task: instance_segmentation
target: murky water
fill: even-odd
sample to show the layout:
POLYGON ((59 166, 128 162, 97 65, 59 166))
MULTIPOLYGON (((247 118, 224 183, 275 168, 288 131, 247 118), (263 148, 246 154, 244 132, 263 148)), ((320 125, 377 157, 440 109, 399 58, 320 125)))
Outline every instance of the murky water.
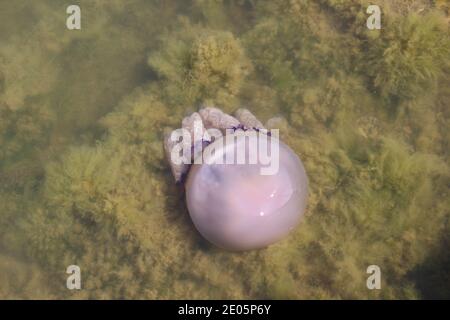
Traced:
POLYGON ((306 299, 341 298, 366 299, 449 298, 449 182, 450 82, 449 5, 444 1, 378 1, 381 8, 381 30, 367 28, 367 1, 233 1, 118 1, 79 1, 81 29, 67 27, 67 3, 40 1, 0 1, 0 297, 4 299, 91 298, 157 299, 162 298, 269 298, 306 299), (265 249, 239 253, 226 252, 209 244, 196 231, 189 218, 181 189, 175 186, 161 145, 165 129, 178 127, 183 117, 205 105, 216 106, 229 113, 245 106, 264 122, 279 115, 281 139, 301 157, 311 182, 306 219, 287 238, 265 249), (68 266, 79 266, 81 289, 69 290, 67 282, 74 270, 68 266), (371 290, 367 282, 375 269, 380 271, 381 289, 371 290))

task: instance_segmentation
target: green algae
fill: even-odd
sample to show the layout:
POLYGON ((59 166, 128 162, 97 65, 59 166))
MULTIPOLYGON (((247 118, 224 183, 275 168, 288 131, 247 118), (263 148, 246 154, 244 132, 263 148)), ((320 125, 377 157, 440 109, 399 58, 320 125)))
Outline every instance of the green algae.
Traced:
POLYGON ((65 7, 50 1, 0 3, 0 76, 0 272, 0 298, 152 298, 269 298, 306 299, 323 298, 382 299, 449 297, 448 247, 449 217, 449 77, 448 6, 442 2, 419 1, 413 7, 406 1, 380 1, 383 11, 382 31, 366 30, 365 1, 153 1, 82 1, 82 31, 70 31, 65 28, 65 7), (229 113, 244 105, 264 121, 274 116, 283 116, 280 137, 303 159, 310 181, 310 196, 305 221, 284 240, 265 249, 234 254, 214 247, 199 236, 189 219, 182 192, 174 185, 162 147, 164 129, 178 126, 183 117, 203 105, 216 105, 229 113), (81 266, 83 290, 70 292, 66 287, 66 267, 72 264, 81 266), (375 263, 382 269, 382 289, 371 291, 366 288, 366 268, 375 263))

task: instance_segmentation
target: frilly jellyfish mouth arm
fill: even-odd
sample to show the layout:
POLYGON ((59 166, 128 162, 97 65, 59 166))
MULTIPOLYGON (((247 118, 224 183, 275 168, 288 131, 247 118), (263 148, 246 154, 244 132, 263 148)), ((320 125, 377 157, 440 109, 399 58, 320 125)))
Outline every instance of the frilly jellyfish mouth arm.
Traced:
POLYGON ((228 114, 217 108, 211 107, 208 107, 200 109, 199 113, 206 129, 212 129, 210 128, 218 129, 224 133, 226 129, 239 126, 241 124, 238 119, 228 114))
POLYGON ((180 163, 174 163, 171 156, 173 148, 179 143, 185 143, 187 147, 191 147, 191 160, 198 156, 203 149, 212 142, 212 138, 208 134, 207 129, 219 129, 225 135, 227 131, 232 129, 233 133, 239 130, 247 131, 252 130, 259 132, 262 130, 269 136, 271 136, 270 131, 265 131, 266 129, 262 123, 247 109, 243 108, 238 109, 233 116, 228 114, 217 108, 211 107, 206 107, 182 119, 181 128, 188 130, 191 137, 191 141, 178 142, 171 139, 171 136, 176 130, 166 134, 164 138, 164 148, 167 160, 170 166, 172 174, 177 184, 183 184, 190 168, 190 164, 180 163), (200 144, 203 148, 194 148, 200 144), (198 149, 199 152, 195 153, 198 149))
POLYGON ((252 128, 256 130, 257 129, 264 129, 264 127, 262 123, 248 110, 243 108, 239 108, 235 113, 235 116, 239 121, 242 127, 248 129, 252 128))

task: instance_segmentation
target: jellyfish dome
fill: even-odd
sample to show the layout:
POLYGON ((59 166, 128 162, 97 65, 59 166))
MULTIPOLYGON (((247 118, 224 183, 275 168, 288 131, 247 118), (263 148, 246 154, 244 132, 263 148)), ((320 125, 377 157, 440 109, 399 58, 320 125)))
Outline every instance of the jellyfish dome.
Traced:
POLYGON ((306 207, 308 181, 303 164, 297 155, 285 144, 276 138, 261 134, 245 135, 235 133, 218 139, 206 147, 201 156, 204 158, 191 166, 186 183, 186 200, 189 213, 196 228, 210 242, 225 249, 238 251, 256 249, 265 247, 283 238, 300 223, 306 207), (276 155, 272 160, 278 163, 271 163, 273 173, 269 172, 267 163, 263 161, 261 155, 257 153, 257 161, 250 161, 255 159, 255 146, 260 146, 259 142, 263 137, 270 140, 269 146, 277 142, 276 155), (237 161, 239 150, 244 150, 241 156, 245 163, 237 161), (235 159, 231 163, 228 159, 235 159))

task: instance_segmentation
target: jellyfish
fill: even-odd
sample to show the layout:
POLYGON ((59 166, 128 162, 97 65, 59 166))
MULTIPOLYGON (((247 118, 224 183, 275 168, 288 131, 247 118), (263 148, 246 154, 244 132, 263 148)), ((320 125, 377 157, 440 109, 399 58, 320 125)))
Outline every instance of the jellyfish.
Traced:
POLYGON ((302 161, 293 150, 279 139, 277 130, 267 130, 257 118, 247 109, 238 109, 233 116, 225 113, 218 108, 206 107, 183 119, 181 128, 177 129, 166 135, 164 145, 167 159, 176 183, 184 186, 187 209, 194 225, 200 234, 211 243, 226 250, 241 251, 264 248, 286 237, 292 230, 298 226, 305 213, 308 194, 308 179, 302 161))

